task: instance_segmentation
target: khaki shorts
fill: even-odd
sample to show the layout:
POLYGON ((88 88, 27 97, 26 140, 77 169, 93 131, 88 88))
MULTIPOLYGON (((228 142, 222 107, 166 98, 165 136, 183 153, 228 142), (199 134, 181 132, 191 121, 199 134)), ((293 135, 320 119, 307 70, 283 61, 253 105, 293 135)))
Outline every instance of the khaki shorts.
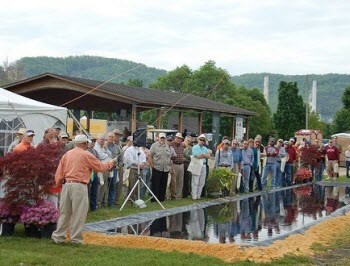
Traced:
POLYGON ((327 169, 327 171, 331 172, 335 172, 335 173, 339 172, 339 165, 337 161, 335 160, 328 160, 327 169))

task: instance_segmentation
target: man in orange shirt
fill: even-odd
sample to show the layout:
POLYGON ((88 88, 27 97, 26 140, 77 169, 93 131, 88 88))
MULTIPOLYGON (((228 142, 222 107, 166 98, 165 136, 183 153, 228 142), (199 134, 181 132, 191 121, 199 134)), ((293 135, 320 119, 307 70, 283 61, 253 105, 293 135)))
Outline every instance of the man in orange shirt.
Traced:
POLYGON ((89 206, 87 184, 89 183, 92 171, 103 172, 110 170, 115 165, 115 161, 111 160, 107 162, 103 163, 97 159, 94 155, 87 151, 88 142, 91 141, 84 135, 77 135, 74 140, 76 147, 65 154, 61 160, 55 175, 56 186, 64 185, 61 193, 60 208, 60 214, 56 231, 52 234, 52 238, 55 243, 60 243, 65 242, 67 230, 70 229, 70 238, 72 243, 83 244, 83 238, 82 234, 89 206))
POLYGON ((24 135, 21 142, 17 145, 15 147, 13 151, 16 152, 29 150, 31 148, 35 148, 32 145, 34 135, 34 131, 32 130, 27 130, 24 134, 24 135))

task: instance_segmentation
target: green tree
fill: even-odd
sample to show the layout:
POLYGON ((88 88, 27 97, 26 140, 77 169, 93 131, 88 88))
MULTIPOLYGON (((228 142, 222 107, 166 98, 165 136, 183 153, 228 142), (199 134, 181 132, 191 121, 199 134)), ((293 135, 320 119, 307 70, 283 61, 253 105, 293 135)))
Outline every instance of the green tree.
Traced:
POLYGON ((350 87, 346 87, 343 93, 342 100, 343 104, 343 108, 337 111, 334 117, 332 128, 334 133, 344 132, 350 130, 350 87))
POLYGON ((326 123, 322 121, 321 121, 319 113, 314 112, 310 112, 309 115, 308 124, 308 128, 310 129, 321 130, 323 134, 326 132, 326 123))
POLYGON ((338 133, 348 131, 350 130, 350 109, 342 108, 336 112, 333 123, 333 130, 332 130, 334 133, 338 133))
POLYGON ((134 87, 138 87, 142 88, 143 87, 143 83, 142 80, 138 79, 129 79, 127 83, 127 86, 134 87))
POLYGON ((192 71, 187 65, 183 65, 183 66, 177 68, 160 77, 148 87, 169 91, 178 92, 186 92, 185 88, 187 81, 188 83, 192 76, 192 71))
POLYGON ((348 109, 350 109, 350 86, 348 87, 346 87, 343 93, 342 100, 343 104, 343 108, 348 109))
POLYGON ((289 139, 292 135, 293 137, 295 132, 304 127, 305 123, 305 106, 302 97, 298 94, 299 90, 296 82, 288 82, 281 81, 278 91, 278 104, 276 113, 274 115, 274 121, 279 137, 285 139, 289 139))

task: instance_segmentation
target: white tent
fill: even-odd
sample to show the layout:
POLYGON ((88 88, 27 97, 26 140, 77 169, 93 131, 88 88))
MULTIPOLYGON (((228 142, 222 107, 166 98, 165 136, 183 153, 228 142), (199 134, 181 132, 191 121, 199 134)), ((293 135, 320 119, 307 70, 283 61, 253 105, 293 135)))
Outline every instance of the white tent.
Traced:
POLYGON ((7 148, 14 139, 14 135, 18 129, 18 128, 23 127, 34 130, 35 134, 34 141, 35 145, 42 140, 45 129, 55 126, 60 126, 63 130, 66 126, 67 116, 67 109, 63 107, 60 107, 36 101, 0 88, 0 147, 6 154, 7 148))

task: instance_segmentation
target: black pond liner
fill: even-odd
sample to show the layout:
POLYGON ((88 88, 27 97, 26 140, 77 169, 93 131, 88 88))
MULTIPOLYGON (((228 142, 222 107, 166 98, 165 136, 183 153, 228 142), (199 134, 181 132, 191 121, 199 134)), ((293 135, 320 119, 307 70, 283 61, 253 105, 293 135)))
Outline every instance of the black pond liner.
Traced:
MULTIPOLYGON (((146 227, 141 234, 150 227, 156 228, 162 232, 158 233, 150 228, 151 235, 156 236, 161 236, 169 238, 181 238, 181 233, 177 232, 177 236, 163 233, 167 231, 165 217, 172 216, 183 213, 184 216, 188 216, 191 211, 203 209, 209 211, 211 209, 219 210, 218 206, 222 204, 223 208, 228 205, 235 204, 239 201, 241 205, 244 201, 247 207, 248 201, 252 202, 255 199, 259 198, 259 205, 264 203, 260 199, 264 199, 266 204, 266 199, 275 195, 279 197, 278 201, 282 200, 283 203, 282 193, 287 194, 289 190, 312 186, 318 190, 324 190, 324 187, 337 187, 342 188, 350 186, 350 184, 334 182, 319 182, 315 186, 312 183, 277 189, 269 190, 242 195, 234 197, 222 198, 206 202, 202 202, 184 206, 163 210, 141 213, 133 215, 129 215, 124 217, 97 222, 86 224, 83 230, 107 234, 109 235, 124 234, 122 228, 128 227, 133 230, 127 230, 129 234, 138 234, 138 226, 135 232, 133 226, 141 225, 146 227)), ((282 228, 283 234, 277 233, 272 236, 265 237, 261 240, 252 238, 241 241, 238 239, 234 242, 239 245, 248 246, 268 246, 276 240, 283 239, 292 234, 303 233, 310 227, 315 225, 329 218, 343 215, 350 210, 350 206, 347 205, 338 209, 326 216, 321 217, 314 221, 308 221, 307 224, 299 226, 290 230, 282 224, 277 224, 282 228)), ((192 239, 208 241, 208 239, 194 237, 192 239)), ((209 226, 214 226, 214 223, 221 223, 216 220, 209 226)), ((218 237, 217 235, 215 241, 210 243, 217 243, 218 237)), ((260 227, 259 230, 261 232, 266 229, 260 227)), ((221 229, 216 228, 216 234, 221 229)), ((208 214, 205 219, 208 223, 208 214)), ((266 205, 264 211, 266 212, 266 205)))

